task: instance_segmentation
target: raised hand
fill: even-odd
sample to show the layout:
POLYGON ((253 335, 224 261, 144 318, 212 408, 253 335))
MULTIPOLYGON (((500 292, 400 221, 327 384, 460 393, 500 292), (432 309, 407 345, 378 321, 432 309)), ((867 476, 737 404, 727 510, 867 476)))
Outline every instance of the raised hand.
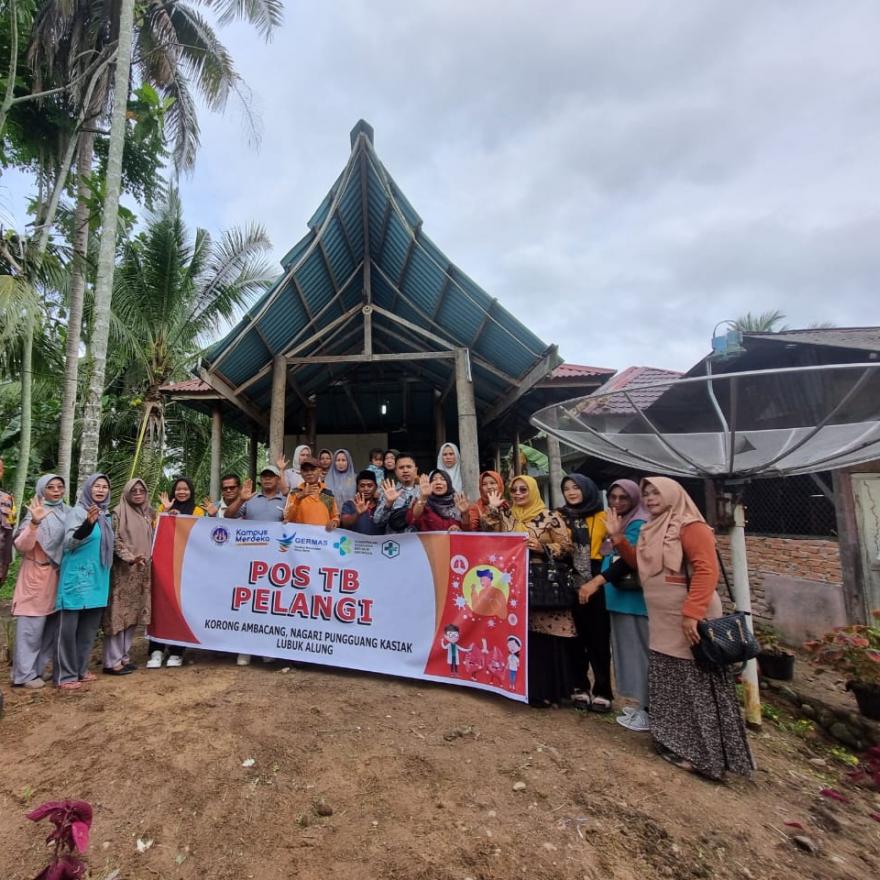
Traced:
POLYGON ((219 511, 219 507, 215 504, 207 497, 203 501, 203 506, 207 513, 211 517, 216 517, 219 511))
POLYGON ((164 512, 170 511, 173 503, 166 491, 160 492, 160 503, 162 507, 164 512))
POLYGON ((469 500, 464 492, 455 493, 455 505, 462 514, 467 513, 470 506, 469 500))
POLYGON ((490 507, 494 510, 499 509, 503 502, 502 494, 496 489, 487 492, 487 500, 490 507))
POLYGON ((360 515, 368 511, 368 505, 367 501, 362 493, 357 493, 354 497, 353 501, 356 512, 360 515))
POLYGON ((609 537, 613 538, 623 533, 623 519, 614 509, 609 509, 606 514, 606 529, 609 537))
POLYGON ((419 478, 419 487, 422 499, 427 499, 431 494, 431 482, 427 474, 422 474, 419 478))
POLYGON ((87 512, 87 519, 90 523, 94 524, 99 519, 100 511, 96 504, 92 504, 89 508, 87 512))
POLYGON ((300 487, 303 494, 307 496, 312 496, 319 495, 321 490, 320 484, 316 483, 303 483, 300 487))
POLYGON ((288 468, 289 462, 282 451, 275 460, 276 466, 282 474, 288 468))
POLYGON ((386 479, 383 483, 382 486, 384 497, 387 503, 391 505, 399 498, 401 493, 394 481, 386 479))
POLYGON ((244 481, 244 482, 240 491, 240 498, 243 503, 251 499, 254 495, 253 481, 249 478, 244 481))
POLYGON ((32 522, 37 526, 46 517, 47 511, 38 498, 35 496, 27 506, 27 508, 31 515, 32 522))

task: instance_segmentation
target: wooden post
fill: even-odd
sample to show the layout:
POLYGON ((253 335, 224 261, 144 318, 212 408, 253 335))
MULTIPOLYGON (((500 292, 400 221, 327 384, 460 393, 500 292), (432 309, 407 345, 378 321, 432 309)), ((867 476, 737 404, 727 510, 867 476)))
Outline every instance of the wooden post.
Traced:
POLYGON ((868 622, 869 610, 866 600, 866 589, 854 496, 851 475, 849 470, 836 470, 832 472, 839 548, 843 586, 843 596, 847 620, 850 624, 864 624, 868 622))
POLYGON ((268 456, 271 464, 283 450, 285 420, 287 363, 285 358, 279 355, 273 358, 272 387, 270 409, 269 442, 269 449, 268 456))
POLYGON ((254 426, 251 431, 249 447, 249 453, 248 476, 251 481, 255 483, 257 476, 258 439, 258 429, 254 426))
POLYGON ((455 348, 456 398, 457 402, 459 433, 459 447, 461 455, 461 468, 463 489, 470 499, 479 498, 479 450, 473 380, 471 373, 469 351, 465 348, 455 348))
POLYGON ((494 468, 496 473, 501 474, 501 451, 500 444, 495 444, 494 453, 494 468))
POLYGON ((561 487, 563 476, 560 444, 557 438, 548 434, 547 437, 549 468, 550 498, 552 508, 557 509, 563 506, 564 502, 561 487))
POLYGON ((317 449, 315 448, 317 443, 317 403, 316 398, 312 395, 307 411, 307 435, 306 440, 311 450, 313 456, 317 457, 317 449))
POLYGON ((443 444, 446 442, 446 432, 444 406, 442 399, 442 392, 438 389, 434 389, 433 402, 433 409, 435 436, 435 447, 438 453, 443 444))
POLYGON ((518 476, 522 475, 520 452, 520 433, 518 427, 515 431, 512 452, 513 461, 512 462, 514 476, 518 476))
POLYGON ((222 440, 222 411, 219 403, 215 403, 212 409, 211 440, 210 491, 211 501, 217 501, 220 497, 221 460, 222 440))

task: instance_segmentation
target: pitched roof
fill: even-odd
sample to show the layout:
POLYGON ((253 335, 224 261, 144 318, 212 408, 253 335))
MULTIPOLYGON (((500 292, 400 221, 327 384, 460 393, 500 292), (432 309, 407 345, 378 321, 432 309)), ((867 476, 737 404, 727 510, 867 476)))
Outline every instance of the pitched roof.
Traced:
POLYGON ((683 376, 680 372, 659 368, 640 366, 632 366, 618 373, 594 392, 590 399, 586 400, 581 411, 609 415, 630 415, 637 411, 633 405, 644 411, 667 390, 669 384, 662 384, 657 387, 658 383, 668 383, 683 376), (621 392, 625 389, 632 400, 632 405, 624 394, 618 393, 603 397, 611 392, 621 392))
POLYGON ((743 336, 786 342, 837 347, 869 351, 880 352, 880 327, 854 327, 850 328, 811 328, 785 331, 773 333, 767 332, 746 332, 743 336))
POLYGON ((616 372, 614 369, 567 363, 563 363, 556 367, 549 376, 549 380, 573 379, 599 377, 612 375, 616 372))
MULTIPOLYGON (((259 411, 269 410, 273 357, 337 356, 367 353, 365 325, 370 327, 373 353, 394 354, 469 348, 477 410, 483 414, 501 411, 523 386, 545 376, 559 361, 555 346, 550 347, 463 272, 423 232, 423 222, 377 156, 372 143, 372 129, 361 120, 351 133, 352 151, 344 169, 308 223, 308 232, 282 259, 283 273, 232 331, 204 354, 201 376, 210 382, 218 379, 236 398, 259 411)), ((290 364, 288 376, 295 393, 288 396, 288 411, 302 408, 309 396, 357 375, 365 383, 364 364, 290 364)), ((417 367, 429 386, 446 388, 453 374, 451 359, 420 360, 417 367)), ((400 368, 414 370, 405 360, 400 368)))

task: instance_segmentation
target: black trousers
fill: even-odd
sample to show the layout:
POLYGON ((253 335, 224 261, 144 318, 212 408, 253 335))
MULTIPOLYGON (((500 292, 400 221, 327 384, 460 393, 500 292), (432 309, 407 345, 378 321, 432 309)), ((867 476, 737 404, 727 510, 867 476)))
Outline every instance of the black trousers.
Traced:
POLYGON ((600 589, 593 595, 587 604, 576 603, 573 610, 579 645, 579 674, 576 686, 595 696, 603 697, 609 700, 613 699, 611 679, 611 640, 610 619, 605 602, 604 589, 600 589), (592 684, 588 673, 592 671, 592 684))
POLYGON ((149 640, 148 647, 148 655, 157 650, 163 652, 167 649, 169 655, 183 656, 185 651, 185 647, 160 643, 149 640))

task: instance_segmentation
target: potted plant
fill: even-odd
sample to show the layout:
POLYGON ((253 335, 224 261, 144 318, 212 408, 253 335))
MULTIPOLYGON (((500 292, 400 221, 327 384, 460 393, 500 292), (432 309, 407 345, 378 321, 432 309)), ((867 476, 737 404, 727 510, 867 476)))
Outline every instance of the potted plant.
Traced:
POLYGON ((813 655, 816 662, 834 669, 847 677, 846 688, 854 693, 861 714, 868 718, 880 721, 880 608, 872 611, 873 623, 869 625, 853 625, 836 628, 819 639, 805 643, 805 648, 813 655))
POLYGON ((786 681, 792 680, 794 674, 795 652, 784 645, 778 632, 770 626, 759 624, 756 628, 756 635, 761 647, 757 660, 761 675, 767 678, 786 681))

